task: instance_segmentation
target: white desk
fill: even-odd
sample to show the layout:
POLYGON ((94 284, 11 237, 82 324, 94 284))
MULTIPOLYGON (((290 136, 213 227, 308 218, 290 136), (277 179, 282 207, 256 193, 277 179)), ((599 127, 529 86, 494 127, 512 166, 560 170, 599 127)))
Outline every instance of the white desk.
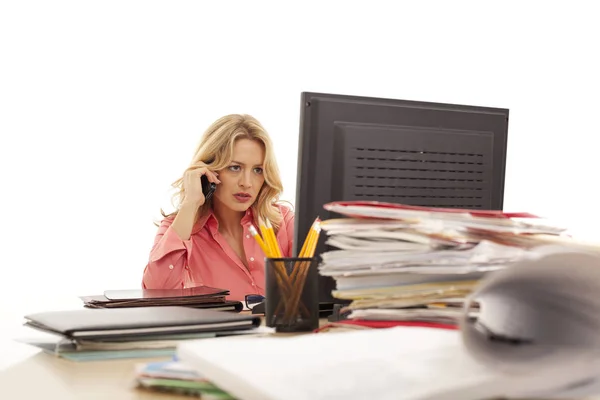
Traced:
POLYGON ((0 372, 0 398, 9 399, 56 399, 69 400, 108 399, 113 400, 146 399, 164 399, 169 396, 144 392, 134 388, 134 366, 136 362, 151 361, 148 359, 138 360, 88 362, 78 363, 58 358, 48 354, 40 352, 0 372))
POLYGON ((166 360, 170 358, 154 358, 77 362, 63 359, 43 352, 35 347, 15 341, 15 337, 38 337, 45 335, 30 328, 20 326, 18 321, 2 321, 5 329, 0 335, 0 399, 20 399, 105 400, 160 399, 185 399, 185 396, 177 396, 143 391, 135 387, 135 364, 152 361, 166 360))
MULTIPOLYGON (((169 358, 155 358, 82 362, 69 361, 43 352, 34 347, 8 339, 5 332, 0 333, 0 399, 26 399, 97 400, 149 400, 184 399, 188 397, 142 391, 135 387, 135 375, 134 371, 136 363, 164 360, 169 358)), ((30 329, 16 325, 12 333, 23 332, 27 337, 30 329)))
POLYGON ((22 327, 19 320, 2 320, 2 330, 0 334, 0 399, 49 399, 76 400, 99 399, 107 400, 152 399, 166 399, 167 395, 154 394, 135 389, 134 378, 134 364, 161 359, 141 359, 89 362, 73 362, 43 352, 35 347, 14 340, 13 338, 45 336, 30 328, 22 327))

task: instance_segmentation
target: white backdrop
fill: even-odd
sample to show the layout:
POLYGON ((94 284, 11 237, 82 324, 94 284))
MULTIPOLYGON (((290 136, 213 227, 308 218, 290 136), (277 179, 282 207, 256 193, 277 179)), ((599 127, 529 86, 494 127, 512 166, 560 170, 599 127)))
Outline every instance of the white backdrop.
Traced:
POLYGON ((598 106, 600 64, 597 53, 600 28, 588 3, 573 1, 525 6, 520 2, 310 1, 284 2, 116 1, 6 1, 0 4, 0 152, 2 229, 0 235, 0 325, 28 313, 58 307, 60 300, 110 289, 139 287, 161 207, 168 207, 170 183, 182 173, 202 132, 215 119, 227 113, 249 113, 260 119, 273 136, 285 185, 284 199, 294 201, 295 194, 300 91, 311 91, 510 108, 510 117, 505 209, 534 212, 566 223, 583 238, 600 239, 597 232, 598 106))

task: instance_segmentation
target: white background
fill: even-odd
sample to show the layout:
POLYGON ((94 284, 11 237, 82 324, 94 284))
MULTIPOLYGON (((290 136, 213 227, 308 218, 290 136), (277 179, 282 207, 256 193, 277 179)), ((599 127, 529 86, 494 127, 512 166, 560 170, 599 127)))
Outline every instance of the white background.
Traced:
POLYGON ((171 1, 52 1, 3 1, 0 6, 0 210, 3 216, 0 237, 0 326, 18 323, 25 313, 59 308, 63 300, 119 288, 139 288, 160 208, 169 206, 170 183, 181 175, 203 130, 215 119, 227 113, 250 113, 259 119, 273 136, 285 188, 284 199, 295 201, 298 128, 301 91, 311 91, 510 108, 510 121, 504 209, 529 211, 566 223, 579 237, 598 240, 597 190, 600 74, 598 55, 600 27, 590 2, 548 2, 362 1, 233 2, 171 1))

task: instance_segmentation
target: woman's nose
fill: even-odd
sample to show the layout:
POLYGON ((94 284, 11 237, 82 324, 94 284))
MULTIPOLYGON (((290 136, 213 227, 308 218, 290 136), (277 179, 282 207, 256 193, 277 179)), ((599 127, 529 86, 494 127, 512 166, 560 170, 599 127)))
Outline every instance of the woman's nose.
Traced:
POLYGON ((241 176, 239 184, 240 186, 245 188, 249 188, 252 186, 250 174, 245 173, 241 176))

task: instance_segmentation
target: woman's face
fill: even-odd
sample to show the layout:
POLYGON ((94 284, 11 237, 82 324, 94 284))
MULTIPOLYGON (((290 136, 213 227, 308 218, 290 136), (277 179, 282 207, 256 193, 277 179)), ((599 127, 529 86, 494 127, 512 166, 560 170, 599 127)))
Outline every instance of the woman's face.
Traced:
POLYGON ((218 177, 220 181, 214 194, 214 202, 227 207, 235 211, 244 212, 255 202, 259 192, 265 181, 263 173, 264 154, 265 152, 262 143, 248 139, 240 139, 235 142, 233 152, 232 160, 228 166, 218 172, 218 177))

